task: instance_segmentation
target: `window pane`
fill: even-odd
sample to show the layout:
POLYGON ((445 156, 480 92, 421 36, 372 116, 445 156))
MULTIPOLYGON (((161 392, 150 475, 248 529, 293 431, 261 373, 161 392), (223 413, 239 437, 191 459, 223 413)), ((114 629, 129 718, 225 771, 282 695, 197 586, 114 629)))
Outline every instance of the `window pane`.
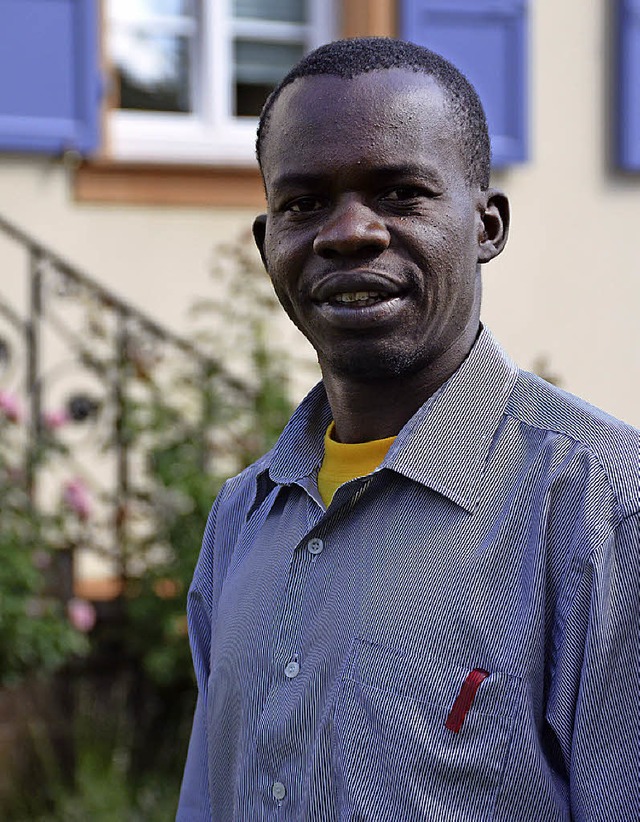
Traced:
POLYGON ((239 18, 249 18, 285 22, 302 23, 306 22, 306 0, 234 0, 234 17, 239 18))
POLYGON ((304 54, 303 44, 277 44, 237 39, 235 45, 235 116, 259 116, 262 107, 268 95, 287 72, 304 54))
POLYGON ((236 81, 254 83, 277 84, 287 72, 304 54, 302 43, 274 43, 237 39, 235 43, 235 71, 236 81))
POLYGON ((117 27, 112 42, 112 54, 120 84, 120 108, 169 112, 192 112, 191 100, 190 38, 178 36, 154 35, 143 30, 124 27, 117 27))
POLYGON ((108 0, 109 15, 112 19, 127 20, 146 18, 160 15, 165 16, 180 16, 193 14, 193 0, 108 0))

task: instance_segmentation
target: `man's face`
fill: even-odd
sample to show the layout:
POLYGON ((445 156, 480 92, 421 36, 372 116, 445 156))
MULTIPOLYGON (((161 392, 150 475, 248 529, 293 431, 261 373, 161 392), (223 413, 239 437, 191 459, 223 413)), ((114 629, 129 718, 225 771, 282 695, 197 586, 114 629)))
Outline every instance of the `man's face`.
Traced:
POLYGON ((349 80, 326 75, 298 79, 284 90, 273 109, 263 152, 263 166, 268 202, 266 224, 258 218, 254 231, 274 288, 285 310, 315 348, 325 377, 332 375, 364 380, 415 374, 446 357, 463 335, 475 334, 479 324, 480 282, 478 263, 485 234, 483 215, 487 198, 477 185, 469 184, 457 132, 440 87, 432 78, 408 70, 392 69, 364 74, 349 80))

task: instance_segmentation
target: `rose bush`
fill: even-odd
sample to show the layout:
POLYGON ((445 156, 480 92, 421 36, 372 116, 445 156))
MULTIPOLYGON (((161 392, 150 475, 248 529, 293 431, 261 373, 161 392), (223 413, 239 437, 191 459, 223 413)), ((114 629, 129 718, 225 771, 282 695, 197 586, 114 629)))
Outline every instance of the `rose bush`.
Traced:
POLYGON ((25 418, 20 399, 3 390, 0 397, 0 553, 0 686, 14 685, 27 676, 53 671, 61 666, 71 657, 86 652, 88 645, 83 632, 74 627, 67 614, 65 601, 52 584, 55 567, 65 546, 62 523, 58 515, 45 513, 33 503, 27 489, 27 473, 24 469, 27 435, 23 429, 25 418))

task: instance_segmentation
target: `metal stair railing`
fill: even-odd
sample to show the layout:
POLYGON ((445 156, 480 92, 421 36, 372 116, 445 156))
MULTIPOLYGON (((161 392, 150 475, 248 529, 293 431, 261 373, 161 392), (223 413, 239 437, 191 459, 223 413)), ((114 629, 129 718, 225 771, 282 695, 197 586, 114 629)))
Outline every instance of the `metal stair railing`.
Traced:
MULTIPOLYGON (((26 401, 25 425, 28 433, 25 454, 26 487, 31 498, 36 499, 38 492, 39 466, 33 455, 43 437, 47 417, 45 400, 52 386, 62 375, 74 369, 77 383, 80 371, 95 385, 96 377, 104 383, 101 397, 94 390, 75 389, 65 400, 64 417, 78 425, 102 418, 109 431, 102 431, 102 440, 111 444, 116 464, 110 497, 114 500, 111 522, 115 557, 127 542, 126 523, 122 513, 130 494, 131 448, 126 429, 126 408, 132 389, 134 370, 153 370, 164 357, 157 356, 160 349, 182 358, 183 368, 194 370, 203 384, 214 379, 219 390, 246 395, 246 386, 228 373, 224 366, 111 291, 48 247, 0 215, 0 236, 14 243, 26 253, 26 306, 21 307, 9 298, 10 282, 6 270, 0 281, 0 389, 6 395, 23 396, 26 401), (87 337, 85 329, 93 324, 101 327, 93 339, 87 337), (50 362, 51 339, 59 350, 59 355, 50 362)), ((204 426, 210 408, 202 407, 199 411, 204 426)), ((206 405, 208 392, 203 391, 199 399, 206 405)))

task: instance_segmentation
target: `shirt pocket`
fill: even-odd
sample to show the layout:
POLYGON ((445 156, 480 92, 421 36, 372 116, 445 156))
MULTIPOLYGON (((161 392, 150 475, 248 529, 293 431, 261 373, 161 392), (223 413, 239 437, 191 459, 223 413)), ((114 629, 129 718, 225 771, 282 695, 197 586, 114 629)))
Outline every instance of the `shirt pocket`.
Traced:
POLYGON ((437 822, 484 822, 491 819, 508 758, 515 714, 523 684, 518 678, 494 671, 478 686, 458 733, 445 728, 445 722, 473 667, 467 669, 428 657, 390 649, 361 639, 355 639, 338 685, 332 723, 332 757, 340 820, 365 821, 433 820, 437 822))

